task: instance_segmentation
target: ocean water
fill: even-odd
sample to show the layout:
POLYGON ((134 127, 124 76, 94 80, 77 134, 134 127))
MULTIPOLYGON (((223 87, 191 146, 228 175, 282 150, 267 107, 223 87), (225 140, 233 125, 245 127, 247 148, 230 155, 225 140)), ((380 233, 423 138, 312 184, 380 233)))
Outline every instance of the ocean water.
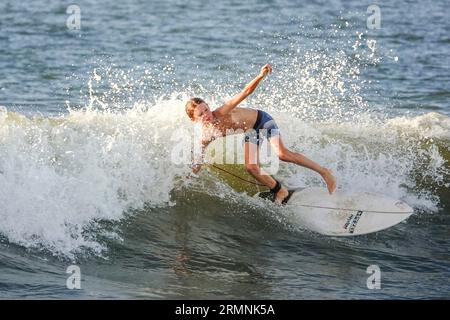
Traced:
MULTIPOLYGON (((79 0, 74 3, 79 10, 66 12, 70 4, 59 1, 34 1, 30 3, 4 0, 0 2, 0 298, 101 299, 105 298, 188 299, 448 299, 450 295, 450 57, 450 14, 447 1, 378 1, 380 24, 373 23, 370 1, 203 1, 79 0), (255 76, 264 63, 271 63, 273 72, 242 105, 268 111, 275 117, 287 145, 330 168, 335 174, 340 190, 379 192, 405 201, 414 208, 414 214, 405 222, 378 233, 348 238, 328 237, 311 232, 289 222, 282 209, 255 201, 231 188, 205 169, 198 179, 185 180, 189 165, 173 162, 174 137, 191 135, 193 127, 184 113, 184 102, 191 96, 202 96, 214 107, 233 95, 255 76), (381 289, 368 289, 368 266, 379 266, 381 289), (78 266, 81 276, 81 289, 68 289, 69 266, 78 266)), ((324 186, 317 175, 295 165, 281 164, 279 175, 307 186, 324 186)))

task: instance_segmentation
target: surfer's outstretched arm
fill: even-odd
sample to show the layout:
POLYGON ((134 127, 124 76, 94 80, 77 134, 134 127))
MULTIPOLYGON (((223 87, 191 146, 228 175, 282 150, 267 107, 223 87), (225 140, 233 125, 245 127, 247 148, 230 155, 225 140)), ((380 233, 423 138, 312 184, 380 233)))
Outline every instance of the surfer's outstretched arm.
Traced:
POLYGON ((242 91, 229 100, 224 103, 221 107, 217 108, 214 112, 217 116, 223 116, 230 112, 233 109, 254 91, 260 82, 267 74, 272 72, 272 68, 268 63, 262 67, 260 72, 258 76, 256 77, 246 85, 242 91))

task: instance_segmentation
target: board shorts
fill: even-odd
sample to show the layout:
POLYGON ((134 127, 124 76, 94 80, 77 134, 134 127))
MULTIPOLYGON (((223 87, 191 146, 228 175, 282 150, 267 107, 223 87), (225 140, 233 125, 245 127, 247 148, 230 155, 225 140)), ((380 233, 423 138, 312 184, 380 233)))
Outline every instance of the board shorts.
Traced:
POLYGON ((261 110, 257 110, 257 118, 255 124, 252 129, 246 130, 244 137, 244 142, 249 142, 258 145, 262 142, 264 137, 270 139, 280 134, 279 129, 274 119, 267 113, 261 110))

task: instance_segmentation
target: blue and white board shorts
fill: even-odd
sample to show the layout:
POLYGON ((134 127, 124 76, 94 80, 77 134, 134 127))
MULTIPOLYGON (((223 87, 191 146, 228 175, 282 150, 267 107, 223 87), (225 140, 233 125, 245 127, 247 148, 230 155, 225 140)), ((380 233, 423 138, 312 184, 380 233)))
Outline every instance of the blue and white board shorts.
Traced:
POLYGON ((258 145, 262 142, 264 137, 269 139, 276 136, 280 134, 279 129, 274 119, 267 113, 261 110, 257 110, 258 114, 257 113, 257 118, 255 124, 252 129, 245 131, 244 142, 249 142, 258 145))

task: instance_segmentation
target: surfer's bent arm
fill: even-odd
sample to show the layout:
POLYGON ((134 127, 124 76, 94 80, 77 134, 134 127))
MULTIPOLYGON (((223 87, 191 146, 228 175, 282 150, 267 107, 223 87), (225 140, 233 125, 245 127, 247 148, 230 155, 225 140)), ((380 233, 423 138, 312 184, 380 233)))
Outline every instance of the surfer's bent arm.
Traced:
POLYGON ((219 117, 223 116, 230 112, 234 108, 253 92, 264 77, 270 72, 272 72, 272 68, 268 63, 262 67, 260 72, 258 76, 248 83, 241 92, 237 94, 232 98, 224 103, 221 107, 217 108, 214 112, 219 117))
POLYGON ((201 152, 198 161, 194 161, 194 162, 191 167, 194 174, 197 174, 200 170, 204 160, 204 157, 205 151, 211 140, 202 140, 201 143, 201 152))

